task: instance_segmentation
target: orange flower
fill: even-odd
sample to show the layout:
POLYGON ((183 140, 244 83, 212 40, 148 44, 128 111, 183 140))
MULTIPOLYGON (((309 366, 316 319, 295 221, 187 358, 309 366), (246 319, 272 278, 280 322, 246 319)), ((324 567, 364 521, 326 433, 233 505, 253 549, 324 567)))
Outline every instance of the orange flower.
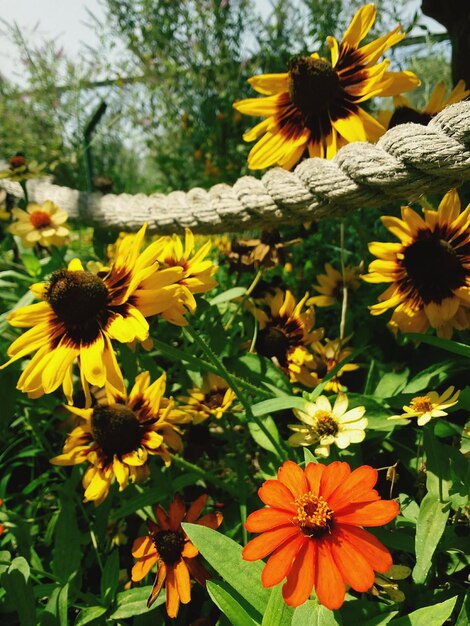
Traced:
POLYGON ((143 579, 156 563, 157 573, 150 596, 147 602, 148 608, 156 600, 166 580, 166 609, 169 617, 176 618, 180 603, 186 604, 190 602, 191 596, 190 575, 203 586, 209 575, 197 558, 199 553, 197 549, 190 541, 181 526, 182 521, 205 526, 214 529, 218 528, 222 521, 222 515, 218 512, 212 512, 198 519, 209 497, 205 493, 195 500, 186 511, 183 499, 178 494, 170 505, 168 515, 159 504, 155 509, 155 513, 158 523, 148 520, 149 536, 139 537, 134 541, 132 553, 138 560, 132 569, 132 581, 137 582, 143 579))
POLYGON ((296 607, 307 601, 314 587, 320 603, 332 610, 337 609, 343 604, 347 585, 360 592, 365 592, 374 585, 374 571, 385 572, 393 565, 389 551, 371 534, 361 526, 381 526, 395 518, 399 511, 396 501, 382 501, 374 487, 377 480, 377 471, 369 466, 362 466, 351 472, 350 466, 344 462, 334 462, 327 466, 310 462, 303 471, 295 462, 286 461, 278 471, 277 480, 267 480, 258 491, 260 498, 268 507, 256 511, 249 515, 245 526, 248 531, 262 533, 246 545, 243 551, 243 559, 254 562, 271 554, 263 570, 261 580, 264 587, 276 586, 287 576, 282 592, 286 604, 296 607))

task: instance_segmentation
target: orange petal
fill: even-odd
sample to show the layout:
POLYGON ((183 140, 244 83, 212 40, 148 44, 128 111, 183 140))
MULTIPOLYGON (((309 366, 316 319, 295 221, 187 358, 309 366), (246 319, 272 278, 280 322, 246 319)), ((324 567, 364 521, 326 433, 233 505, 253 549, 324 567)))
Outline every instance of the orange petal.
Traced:
POLYGON ((285 461, 277 473, 278 480, 288 488, 296 499, 308 491, 308 485, 303 471, 294 461, 285 461))
POLYGON ((151 606, 158 596, 162 588, 164 582, 166 578, 166 572, 167 574, 166 566, 163 561, 159 563, 157 574, 153 584, 152 590, 147 602, 147 607, 151 606))
POLYGON ((315 573, 315 589, 319 602, 329 609, 334 610, 340 608, 344 601, 345 591, 345 585, 342 577, 334 561, 327 543, 320 540, 317 544, 317 565, 315 573))
MULTIPOLYGON (((223 521, 223 515, 219 512, 212 512, 200 518, 194 523, 205 526, 212 529, 217 529, 223 521)), ((186 517, 186 521, 188 521, 187 519, 186 517)))
POLYGON ((305 469, 305 475, 308 482, 310 491, 317 497, 320 489, 321 476, 322 477, 325 466, 319 463, 314 463, 312 462, 307 465, 305 469))
POLYGON ((195 558, 199 553, 198 549, 189 541, 186 541, 183 548, 181 555, 186 558, 195 558))
MULTIPOLYGON (((359 502, 364 501, 363 496, 368 502, 370 493, 377 481, 378 475, 377 470, 369 466, 364 465, 353 471, 328 499, 328 503, 331 509, 335 511, 340 510, 342 506, 346 506, 352 502, 359 502)), ((377 495, 371 499, 377 499, 377 495)))
POLYGON ((172 618, 176 618, 179 609, 180 599, 176 583, 174 567, 173 565, 167 565, 166 588, 166 608, 168 616, 172 618))
POLYGON ((189 523, 194 523, 197 519, 201 513, 205 506, 208 499, 208 494, 203 494, 197 498, 190 506, 186 514, 185 521, 189 523))
POLYGON ((269 508, 264 508, 251 513, 248 517, 245 523, 245 528, 250 532, 256 532, 254 533, 264 532, 278 526, 284 526, 292 522, 292 512, 269 508))
POLYGON ((338 524, 334 527, 343 534, 344 539, 354 546, 363 556, 374 570, 378 572, 386 572, 392 566, 392 559, 390 554, 386 547, 373 535, 369 532, 359 527, 345 526, 338 524))
POLYGON ((143 536, 136 539, 133 544, 132 551, 132 555, 136 558, 144 558, 156 553, 156 549, 154 544, 151 538, 147 536, 143 536))
POLYGON ((324 541, 329 544, 330 550, 336 565, 344 581, 354 589, 360 592, 364 592, 371 588, 374 582, 374 573, 372 568, 362 554, 349 543, 344 540, 344 533, 339 529, 336 528, 331 536, 325 537, 324 541))
POLYGON ((290 511, 295 514, 297 510, 294 504, 294 497, 291 492, 284 484, 277 480, 268 480, 262 485, 258 491, 258 494, 261 500, 266 504, 272 507, 290 511))
POLYGON ((344 462, 336 461, 327 466, 326 467, 321 478, 320 489, 320 494, 324 499, 328 500, 329 496, 346 480, 350 473, 350 466, 344 462))
POLYGON ((335 521, 339 523, 370 527, 379 526, 386 524, 395 518, 399 512, 399 506, 394 500, 386 501, 380 500, 380 501, 363 504, 360 503, 351 505, 342 509, 342 511, 335 515, 335 521))
POLYGON ((207 571, 199 561, 198 558, 189 558, 185 560, 186 564, 188 568, 193 579, 203 586, 205 586, 206 580, 210 577, 207 571))
POLYGON ((158 505, 155 509, 155 514, 157 518, 159 526, 161 527, 161 530, 169 530, 170 526, 169 525, 169 520, 168 516, 165 511, 161 505, 158 505))
POLYGON ((284 544, 275 550, 268 560, 262 572, 261 580, 263 587, 268 588, 278 584, 289 574, 293 561, 303 544, 308 540, 305 536, 299 535, 299 536, 284 544))
POLYGON ((147 558, 140 559, 138 562, 136 562, 132 569, 132 573, 131 577, 134 582, 137 582, 143 579, 157 562, 157 555, 154 555, 147 558))
POLYGON ((290 606, 296 607, 304 603, 310 596, 314 585, 316 552, 318 543, 315 541, 307 540, 299 552, 287 577, 287 581, 282 590, 284 601, 290 606))
POLYGON ((242 552, 243 559, 250 561, 254 561, 265 557, 285 542, 293 538, 299 533, 299 529, 291 523, 290 525, 267 531, 247 543, 242 552))
POLYGON ((169 526, 170 530, 178 531, 180 528, 186 511, 184 502, 182 498, 177 494, 172 502, 170 503, 168 517, 169 515, 169 526))
POLYGON ((181 559, 175 564, 174 569, 176 585, 181 603, 186 604, 190 602, 191 598, 191 590, 190 577, 188 569, 184 560, 181 559))

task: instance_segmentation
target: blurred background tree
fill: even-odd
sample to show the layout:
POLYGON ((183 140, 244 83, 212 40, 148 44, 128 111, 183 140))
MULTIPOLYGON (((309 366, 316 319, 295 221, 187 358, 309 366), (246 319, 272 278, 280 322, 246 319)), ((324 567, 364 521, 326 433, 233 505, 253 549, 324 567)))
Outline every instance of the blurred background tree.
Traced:
MULTIPOLYGON (((27 88, 23 90, 0 76, 0 157, 6 159, 18 150, 25 152, 28 158, 48 162, 58 183, 85 189, 86 180, 83 158, 83 132, 87 121, 102 99, 109 106, 92 139, 94 174, 110 176, 115 192, 147 192, 206 187, 218 182, 232 183, 247 172, 246 157, 250 147, 241 140, 244 130, 252 125, 252 120, 242 116, 232 108, 233 101, 255 95, 246 80, 255 73, 285 71, 291 56, 317 50, 325 54, 325 38, 330 33, 339 38, 362 0, 272 0, 261 3, 252 0, 102 0, 106 15, 101 21, 93 17, 91 26, 99 36, 99 44, 93 49, 85 47, 80 59, 71 60, 51 41, 32 49, 17 28, 8 24, 4 27, 13 42, 24 65, 27 88)), ((450 84, 449 44, 436 42, 420 25, 421 13, 409 11, 409 1, 399 0, 393 4, 378 1, 378 19, 369 37, 373 38, 401 22, 404 29, 419 35, 413 39, 414 45, 397 47, 391 54, 395 67, 415 69, 423 81, 423 87, 411 96, 416 104, 423 104, 434 83, 446 76, 450 84)))

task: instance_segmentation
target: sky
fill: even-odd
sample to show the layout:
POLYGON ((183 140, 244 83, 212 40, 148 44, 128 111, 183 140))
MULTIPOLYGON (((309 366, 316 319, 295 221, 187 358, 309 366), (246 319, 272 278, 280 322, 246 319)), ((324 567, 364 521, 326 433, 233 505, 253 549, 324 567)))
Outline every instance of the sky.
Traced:
MULTIPOLYGON (((22 85, 22 67, 18 65, 14 47, 9 39, 4 35, 5 28, 2 21, 12 24, 16 22, 23 33, 29 37, 32 43, 38 45, 45 39, 55 39, 59 47, 63 47, 68 56, 73 59, 78 53, 83 42, 93 45, 96 41, 93 31, 86 26, 91 22, 87 9, 99 18, 103 17, 104 13, 100 0, 0 0, 0 73, 17 83, 22 85)), ((442 32, 443 28, 433 20, 424 20, 434 32, 442 32)), ((420 7, 420 0, 408 0, 407 9, 411 11, 420 7)), ((270 0, 258 0, 260 9, 268 9, 270 0)))

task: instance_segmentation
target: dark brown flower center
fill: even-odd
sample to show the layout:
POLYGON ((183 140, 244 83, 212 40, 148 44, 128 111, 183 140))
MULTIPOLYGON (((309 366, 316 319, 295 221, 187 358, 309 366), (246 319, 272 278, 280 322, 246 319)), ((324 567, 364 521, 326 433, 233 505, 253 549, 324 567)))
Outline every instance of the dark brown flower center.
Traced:
POLYGON ((328 110, 331 104, 341 98, 342 88, 338 74, 329 62, 324 59, 300 56, 293 59, 289 67, 289 95, 292 102, 305 116, 315 116, 319 113, 328 110))
POLYGON ((315 430, 319 437, 327 436, 330 435, 335 436, 338 432, 338 425, 336 421, 331 417, 331 413, 327 411, 319 410, 315 413, 315 417, 317 421, 315 428, 315 430))
POLYGON ((45 211, 38 210, 31 213, 29 219, 30 223, 34 226, 35 229, 39 229, 44 228, 50 226, 51 222, 51 217, 49 213, 45 211))
POLYGON ((449 242, 440 238, 439 233, 427 231, 423 231, 415 242, 405 248, 404 253, 404 266, 409 277, 425 304, 432 302, 441 302, 444 298, 452 296, 452 290, 465 284, 466 272, 455 250, 449 242))
POLYGON ((162 560, 169 565, 175 564, 181 557, 185 541, 184 535, 180 532, 167 530, 163 530, 152 535, 152 539, 157 550, 162 560))
POLYGON ((67 325, 84 324, 97 318, 99 314, 105 310, 108 297, 108 290, 102 279, 88 271, 80 271, 58 270, 52 276, 46 294, 46 298, 59 319, 67 325))
POLYGON ((430 114, 424 112, 420 112, 406 106, 402 106, 395 109, 389 122, 388 129, 398 125, 406 123, 412 123, 424 125, 428 125, 429 121, 433 118, 430 114))
POLYGON ((316 496, 311 492, 307 492, 296 499, 294 503, 297 508, 297 514, 293 517, 293 522, 298 525, 303 534, 309 537, 316 538, 320 538, 331 530, 333 523, 333 512, 328 506, 328 504, 322 496, 316 496))
POLYGON ((206 394, 204 401, 207 407, 211 409, 215 409, 221 407, 223 403, 225 395, 225 390, 215 389, 206 394))
POLYGON ((141 441, 141 430, 139 422, 134 412, 126 406, 121 404, 114 404, 110 405, 98 405, 94 407, 91 422, 94 439, 98 443, 104 454, 108 459, 112 459, 115 454, 119 456, 137 449, 141 441))
POLYGON ((276 357, 279 362, 282 366, 286 366, 286 358, 289 347, 289 340, 285 333, 280 329, 272 326, 268 326, 259 332, 256 344, 256 349, 258 353, 269 358, 276 357))

